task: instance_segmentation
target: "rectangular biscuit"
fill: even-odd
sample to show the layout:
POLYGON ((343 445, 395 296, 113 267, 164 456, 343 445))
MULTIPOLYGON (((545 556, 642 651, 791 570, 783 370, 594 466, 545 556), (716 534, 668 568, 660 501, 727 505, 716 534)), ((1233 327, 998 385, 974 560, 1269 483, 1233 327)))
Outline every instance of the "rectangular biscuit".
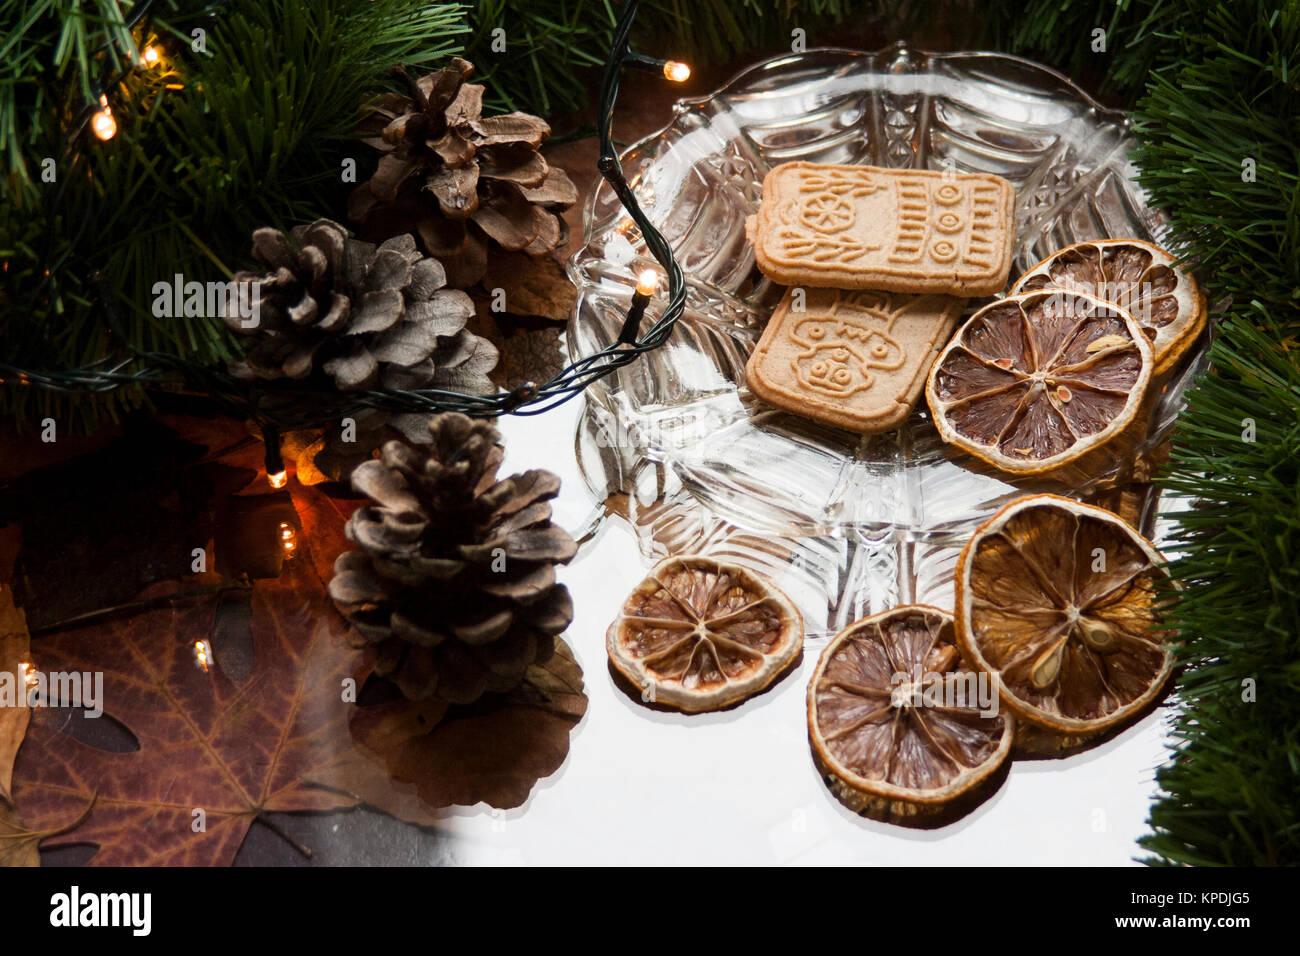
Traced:
POLYGON ((1005 287, 1012 259, 1014 190, 1008 181, 990 174, 957 174, 933 171, 790 162, 775 167, 765 176, 760 210, 745 224, 760 270, 769 278, 784 285, 976 296, 996 294, 1005 287))
POLYGON ((875 433, 890 430, 904 421, 919 398, 933 362, 950 339, 966 300, 947 296, 807 288, 788 290, 775 310, 746 366, 746 379, 752 391, 767 402, 803 416, 860 433, 875 433))

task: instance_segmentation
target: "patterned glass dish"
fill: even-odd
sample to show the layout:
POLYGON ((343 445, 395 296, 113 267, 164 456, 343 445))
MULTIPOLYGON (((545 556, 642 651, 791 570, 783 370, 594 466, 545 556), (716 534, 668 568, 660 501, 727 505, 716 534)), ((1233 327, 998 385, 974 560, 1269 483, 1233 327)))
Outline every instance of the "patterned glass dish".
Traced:
MULTIPOLYGON (((667 344, 589 388, 577 438, 578 462, 592 491, 633 524, 647 560, 687 550, 715 554, 768 573, 801 607, 810 637, 826 636, 862 616, 910 601, 951 608, 954 559, 976 525, 1020 494, 1044 491, 1095 499, 1144 477, 1148 457, 1165 440, 1206 349, 1199 342, 1152 403, 1143 432, 1115 446, 1103 466, 1051 480, 1003 475, 940 439, 923 400, 901 428, 866 437, 819 425, 760 402, 745 385, 745 363, 783 290, 758 272, 743 224, 758 205, 765 172, 790 160, 998 174, 1016 188, 1016 239, 1011 279, 1063 245, 1090 238, 1135 237, 1160 243, 1166 226, 1136 183, 1125 114, 1102 108, 1060 74, 1016 57, 982 53, 926 54, 898 45, 876 53, 822 49, 758 63, 706 98, 679 101, 672 124, 624 153, 623 167, 644 209, 674 249, 688 280, 688 308, 667 344)), ((587 208, 584 245, 568 264, 580 294, 567 345, 576 359, 616 340, 641 269, 657 267, 612 192, 602 184, 587 208)), ((1130 516, 1151 534, 1156 500, 1147 485, 1127 498, 1130 516)), ((972 299, 967 314, 991 300, 972 299)))

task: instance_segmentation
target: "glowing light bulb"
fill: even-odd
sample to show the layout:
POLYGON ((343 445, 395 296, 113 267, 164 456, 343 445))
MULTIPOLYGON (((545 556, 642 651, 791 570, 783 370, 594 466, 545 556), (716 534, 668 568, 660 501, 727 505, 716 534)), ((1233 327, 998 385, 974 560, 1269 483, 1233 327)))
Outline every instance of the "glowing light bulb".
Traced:
POLYGON ((94 114, 91 121, 93 131, 96 137, 104 141, 111 139, 116 134, 117 125, 111 110, 108 105, 106 95, 101 95, 99 99, 101 109, 94 114))
POLYGON ((292 557, 296 549, 296 531, 288 522, 281 522, 279 526, 281 543, 282 547, 285 552, 287 557, 292 557))
POLYGON ((284 487, 287 483, 287 471, 283 469, 274 473, 268 473, 268 481, 273 489, 279 489, 284 487))
POLYGON ((141 63, 142 66, 153 66, 159 63, 161 59, 161 54, 157 47, 153 46, 149 46, 142 52, 141 63))
POLYGON ((206 641, 200 639, 195 641, 194 648, 194 652, 196 665, 205 673, 209 672, 210 660, 209 648, 206 641))
POLYGON ((686 81, 691 76, 691 70, 688 64, 680 61, 670 60, 664 63, 663 70, 664 76, 669 80, 676 83, 681 83, 686 81))
POLYGON ((648 297, 653 295, 656 290, 658 283, 658 275, 653 269, 646 269, 639 274, 636 287, 637 294, 648 297))
POLYGON ((39 681, 37 676, 33 671, 32 663, 24 661, 19 664, 19 675, 25 686, 30 687, 36 686, 39 681))

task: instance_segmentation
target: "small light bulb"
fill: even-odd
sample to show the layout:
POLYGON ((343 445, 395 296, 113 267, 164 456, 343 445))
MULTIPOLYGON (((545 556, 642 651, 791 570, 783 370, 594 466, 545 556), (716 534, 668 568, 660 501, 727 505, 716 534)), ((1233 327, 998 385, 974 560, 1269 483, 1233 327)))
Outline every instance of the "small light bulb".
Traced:
POLYGON ((157 47, 153 46, 149 46, 143 52, 141 62, 141 66, 153 66, 160 62, 161 56, 157 47))
POLYGON ((101 109, 94 114, 91 121, 94 134, 101 140, 106 141, 112 138, 116 134, 117 126, 111 110, 108 105, 106 95, 101 95, 99 99, 101 109))
POLYGON ((639 274, 636 287, 637 294, 648 297, 653 295, 656 290, 658 283, 658 275, 653 269, 646 269, 639 274))
POLYGON ((281 470, 274 473, 268 474, 268 480, 272 488, 277 489, 283 488, 287 483, 287 470, 281 470))
POLYGON ((672 82, 679 83, 685 82, 691 76, 691 70, 688 64, 680 61, 670 60, 664 63, 663 72, 665 77, 672 82))
POLYGON ((280 522, 280 531, 281 545, 287 557, 292 557, 296 549, 296 531, 293 526, 286 522, 280 522))
POLYGON ((200 639, 195 642, 194 647, 194 651, 196 666, 206 673, 209 671, 209 657, 208 646, 206 641, 200 639))

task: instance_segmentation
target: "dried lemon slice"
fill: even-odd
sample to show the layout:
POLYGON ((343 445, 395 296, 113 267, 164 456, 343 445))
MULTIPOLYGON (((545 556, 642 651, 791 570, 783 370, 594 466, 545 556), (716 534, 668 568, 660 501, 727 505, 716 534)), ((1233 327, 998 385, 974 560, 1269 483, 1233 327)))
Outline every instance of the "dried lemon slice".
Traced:
POLYGON ((1167 577, 1160 552, 1126 522, 1109 511, 1053 495, 1025 496, 1006 506, 979 528, 960 555, 956 576, 956 634, 963 653, 978 667, 998 676, 1005 705, 1024 720, 1070 740, 1085 740, 1128 721, 1158 696, 1171 672, 1172 650, 1158 627, 1156 584, 1167 577))
POLYGON ((1027 293, 997 301, 976 312, 961 328, 935 362, 925 390, 935 424, 943 438, 1010 474, 1039 474, 1075 460, 1122 431, 1136 417, 1152 373, 1152 349, 1134 319, 1115 305, 1081 293, 1056 290, 1027 293))
POLYGON ((952 615, 937 608, 916 605, 900 607, 856 622, 835 636, 822 653, 808 687, 808 727, 813 752, 838 797, 857 810, 879 810, 897 818, 937 811, 980 785, 1006 760, 1013 739, 1014 721, 997 710, 999 698, 995 682, 963 665, 955 641, 952 615))
POLYGON ((1174 266, 1175 257, 1154 244, 1136 239, 1111 239, 1079 242, 1066 247, 1033 266, 1012 285, 1011 294, 1050 288, 1080 291, 1119 305, 1133 316, 1152 345, 1156 375, 1166 372, 1196 339, 1206 323, 1206 298, 1193 277, 1174 266))
POLYGON ((689 712, 717 709, 754 694, 770 684, 799 654, 803 641, 803 617, 785 595, 755 573, 702 556, 676 556, 660 561, 633 591, 607 633, 607 651, 614 667, 642 690, 644 700, 670 705, 689 712))

